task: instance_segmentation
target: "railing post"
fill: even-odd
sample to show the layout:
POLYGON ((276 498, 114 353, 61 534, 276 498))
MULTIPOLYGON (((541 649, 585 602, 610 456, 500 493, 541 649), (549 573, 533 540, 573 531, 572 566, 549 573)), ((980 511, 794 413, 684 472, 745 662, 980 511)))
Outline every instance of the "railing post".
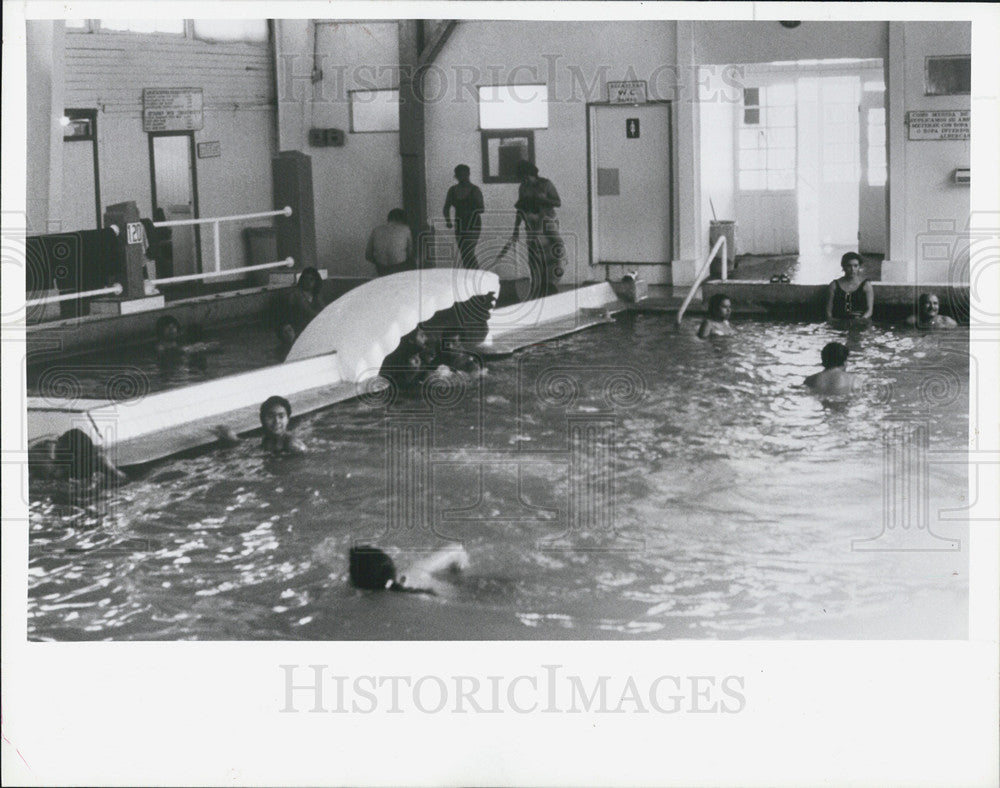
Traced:
POLYGON ((217 272, 221 271, 220 244, 220 221, 216 220, 213 224, 214 256, 215 268, 213 269, 217 272))

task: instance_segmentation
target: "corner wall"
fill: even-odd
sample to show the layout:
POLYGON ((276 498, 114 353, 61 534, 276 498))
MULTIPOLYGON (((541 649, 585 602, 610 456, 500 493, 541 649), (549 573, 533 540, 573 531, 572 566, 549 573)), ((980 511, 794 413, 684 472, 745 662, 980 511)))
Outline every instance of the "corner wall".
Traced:
POLYGON ((971 108, 970 95, 926 96, 924 81, 925 57, 931 55, 971 55, 971 24, 967 22, 939 22, 895 22, 890 24, 890 54, 887 93, 887 120, 889 152, 890 260, 883 264, 883 280, 902 283, 936 283, 969 284, 967 249, 960 239, 970 220, 970 187, 953 184, 953 169, 970 166, 971 140, 909 140, 906 123, 907 113, 916 110, 967 110, 971 108))

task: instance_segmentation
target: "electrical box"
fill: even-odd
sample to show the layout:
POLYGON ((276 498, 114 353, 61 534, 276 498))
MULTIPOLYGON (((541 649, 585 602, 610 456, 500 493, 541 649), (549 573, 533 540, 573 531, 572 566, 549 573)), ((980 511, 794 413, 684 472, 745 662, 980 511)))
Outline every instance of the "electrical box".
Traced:
POLYGON ((953 180, 955 184, 962 185, 969 185, 971 181, 970 168, 956 168, 953 173, 953 180))
POLYGON ((314 128, 310 128, 308 137, 310 146, 317 147, 342 147, 345 143, 345 134, 343 130, 330 128, 331 129, 314 128))

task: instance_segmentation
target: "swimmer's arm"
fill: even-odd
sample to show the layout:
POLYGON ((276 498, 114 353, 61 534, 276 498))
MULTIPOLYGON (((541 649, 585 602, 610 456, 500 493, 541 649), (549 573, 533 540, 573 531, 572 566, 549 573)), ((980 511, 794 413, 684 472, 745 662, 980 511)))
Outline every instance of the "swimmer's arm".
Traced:
POLYGON ((450 544, 431 555, 419 561, 410 568, 408 575, 412 577, 418 577, 422 574, 433 575, 445 572, 458 572, 468 568, 469 564, 468 554, 460 544, 450 544))
POLYGON ((224 446, 235 446, 242 441, 232 428, 226 425, 218 425, 213 428, 213 432, 217 437, 220 444, 224 446))
POLYGON ((801 385, 811 388, 814 388, 816 384, 818 379, 819 373, 815 373, 807 377, 806 377, 801 385))
POLYGON ((307 453, 308 450, 304 442, 296 436, 289 434, 286 441, 285 450, 288 454, 295 455, 301 455, 307 453))
POLYGON ((831 282, 828 287, 825 311, 826 320, 829 321, 833 319, 833 311, 834 297, 836 286, 836 282, 831 282))
POLYGON ((863 289, 866 305, 865 313, 861 316, 865 319, 871 318, 873 312, 874 302, 874 295, 871 283, 866 280, 863 285, 863 289))
POLYGON ((701 324, 698 330, 697 334, 698 338, 705 339, 711 334, 711 328, 709 319, 704 319, 701 324))
POLYGON ((374 247, 375 234, 372 231, 367 242, 365 253, 365 259, 370 263, 375 264, 374 247))
POLYGON ((108 477, 121 481, 127 480, 127 475, 113 464, 102 451, 97 453, 97 460, 100 466, 100 470, 105 473, 108 477))

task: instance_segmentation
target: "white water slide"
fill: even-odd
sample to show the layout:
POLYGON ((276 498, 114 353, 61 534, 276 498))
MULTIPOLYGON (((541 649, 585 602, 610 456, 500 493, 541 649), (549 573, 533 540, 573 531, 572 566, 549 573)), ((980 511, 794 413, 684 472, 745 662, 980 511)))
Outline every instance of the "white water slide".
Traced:
POLYGON ((56 437, 74 426, 88 433, 96 443, 103 444, 116 464, 126 466, 144 463, 216 441, 214 427, 223 423, 240 433, 259 427, 258 407, 271 394, 288 398, 297 416, 362 394, 361 383, 377 375, 383 359, 397 347, 401 338, 435 313, 476 296, 499 293, 499 279, 493 272, 459 269, 429 269, 400 273, 376 279, 351 290, 324 309, 298 338, 284 363, 126 401, 87 400, 61 401, 33 396, 28 403, 28 443, 47 437, 56 437))

